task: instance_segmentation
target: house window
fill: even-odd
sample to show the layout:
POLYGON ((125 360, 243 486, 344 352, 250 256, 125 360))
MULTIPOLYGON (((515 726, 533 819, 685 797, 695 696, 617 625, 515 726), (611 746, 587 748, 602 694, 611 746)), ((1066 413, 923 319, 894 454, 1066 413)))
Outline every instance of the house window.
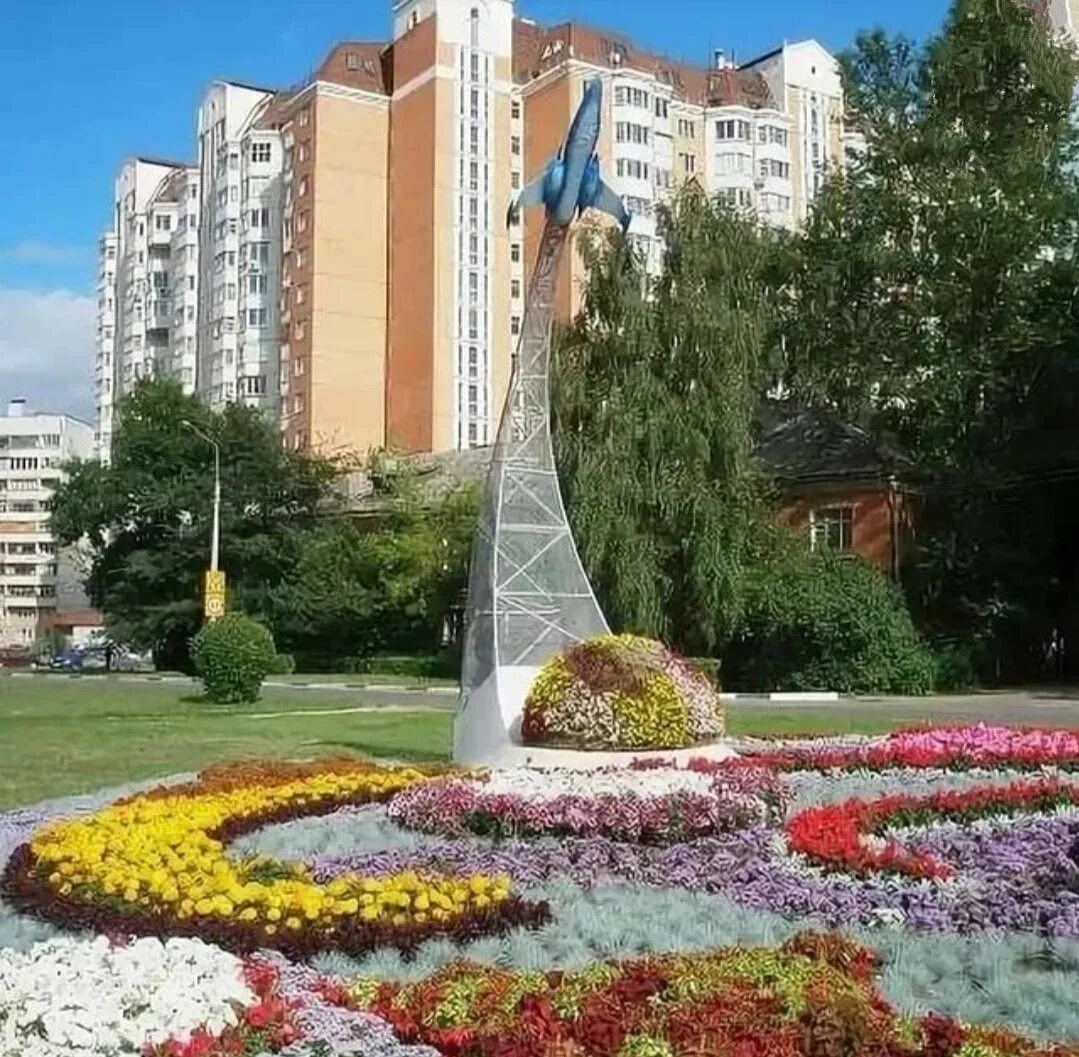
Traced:
POLYGON ((271 159, 271 144, 268 142, 254 142, 251 146, 251 153, 250 158, 252 162, 259 163, 268 163, 271 159))
POLYGON ((521 138, 517 135, 511 137, 511 153, 516 156, 521 154, 521 138))
POLYGON ((518 263, 521 259, 521 247, 519 243, 513 243, 511 246, 511 262, 518 263))
POLYGON ((511 334, 515 336, 519 334, 521 321, 519 316, 511 316, 511 334))
POLYGON ((814 551, 832 551, 840 553, 850 553, 853 548, 853 532, 854 514, 853 507, 844 506, 812 510, 809 521, 811 546, 814 551))
POLYGON ((521 105, 519 101, 515 100, 511 104, 511 118, 515 120, 520 119, 521 115, 521 105))

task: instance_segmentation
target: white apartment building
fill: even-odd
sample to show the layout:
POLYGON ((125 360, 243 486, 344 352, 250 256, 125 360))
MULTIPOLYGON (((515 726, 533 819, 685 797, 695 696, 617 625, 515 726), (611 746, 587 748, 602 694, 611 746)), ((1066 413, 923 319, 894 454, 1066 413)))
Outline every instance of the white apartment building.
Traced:
POLYGON ((117 238, 115 233, 110 231, 101 236, 98 248, 97 304, 95 347, 95 393, 96 407, 95 451, 98 457, 106 459, 111 445, 113 411, 114 367, 114 349, 116 322, 116 276, 117 238))
POLYGON ((204 98, 198 112, 198 149, 201 198, 199 246, 196 389, 214 409, 236 400, 276 411, 279 391, 279 342, 278 293, 280 281, 281 257, 283 151, 279 132, 265 118, 275 99, 273 92, 229 82, 216 82, 204 98))
POLYGON ((160 204, 172 203, 167 276, 167 285, 158 291, 167 321, 167 352, 156 363, 156 374, 173 378, 181 383, 185 392, 193 393, 196 382, 196 340, 197 334, 199 173, 196 167, 190 166, 175 170, 163 181, 159 196, 160 204))
POLYGON ((58 563, 55 543, 48 529, 50 499, 62 476, 61 466, 73 457, 90 458, 94 451, 94 427, 70 416, 53 414, 27 414, 23 400, 11 400, 6 415, 0 418, 0 646, 32 646, 56 610, 58 563))
POLYGON ((838 61, 814 39, 783 46, 740 67, 761 74, 768 85, 774 99, 789 120, 789 161, 794 224, 800 225, 805 221, 810 205, 820 190, 829 170, 845 164, 844 103, 838 61))
POLYGON ((112 436, 115 403, 142 377, 152 374, 169 359, 169 323, 168 298, 172 232, 176 225, 178 206, 163 193, 173 172, 184 167, 165 161, 142 157, 126 160, 114 185, 113 229, 103 235, 99 243, 99 286, 96 400, 98 418, 96 444, 100 457, 107 458, 112 436))

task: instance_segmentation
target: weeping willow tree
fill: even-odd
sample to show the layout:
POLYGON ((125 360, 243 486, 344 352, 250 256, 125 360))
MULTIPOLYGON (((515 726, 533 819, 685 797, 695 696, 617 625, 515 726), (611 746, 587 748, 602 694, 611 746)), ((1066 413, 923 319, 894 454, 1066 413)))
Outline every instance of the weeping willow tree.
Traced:
POLYGON ((763 477, 753 455, 753 418, 760 394, 769 317, 765 276, 770 257, 768 241, 755 229, 691 185, 659 217, 665 251, 660 276, 647 278, 631 247, 613 236, 585 235, 583 249, 590 275, 579 316, 556 341, 553 403, 556 453, 571 519, 584 563, 613 625, 661 638, 691 653, 714 653, 731 635, 740 615, 744 573, 770 530, 763 477))

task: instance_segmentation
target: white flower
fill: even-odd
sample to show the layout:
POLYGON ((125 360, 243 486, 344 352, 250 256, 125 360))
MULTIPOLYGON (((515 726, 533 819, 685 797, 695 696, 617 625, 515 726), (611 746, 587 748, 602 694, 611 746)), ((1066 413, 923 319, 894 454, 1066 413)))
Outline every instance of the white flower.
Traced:
POLYGON ((544 802, 565 796, 596 797, 608 795, 618 797, 634 794, 641 797, 652 797, 681 792, 690 792, 710 796, 713 792, 713 778, 708 775, 683 769, 663 768, 635 771, 626 769, 582 771, 522 769, 493 770, 487 781, 477 785, 477 790, 487 794, 519 796, 533 802, 544 802))
POLYGON ((200 1025, 216 1032, 237 1022, 237 1010, 257 1000, 244 981, 241 960, 215 947, 191 939, 141 939, 124 946, 113 946, 104 936, 89 940, 63 938, 37 944, 27 952, 0 951, 0 1057, 116 1057, 139 1054, 145 1045, 160 1043, 173 1036, 184 1040, 200 1025))

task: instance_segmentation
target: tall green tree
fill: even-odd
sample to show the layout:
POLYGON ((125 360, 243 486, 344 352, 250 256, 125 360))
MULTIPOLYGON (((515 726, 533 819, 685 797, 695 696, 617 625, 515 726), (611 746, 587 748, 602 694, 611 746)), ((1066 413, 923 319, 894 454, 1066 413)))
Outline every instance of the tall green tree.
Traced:
POLYGON ((329 461, 284 450, 273 424, 255 411, 234 404, 217 413, 170 381, 145 381, 119 404, 110 462, 77 461, 68 467, 68 478, 54 496, 51 527, 62 545, 84 540, 90 551, 91 565, 86 587, 93 604, 104 610, 112 638, 154 651, 162 664, 186 665, 188 643, 201 624, 200 577, 209 560, 213 487, 213 454, 206 442, 180 424, 186 419, 220 443, 222 456, 221 565, 228 578, 232 605, 260 615, 273 588, 288 576, 299 555, 301 538, 314 524, 341 467, 329 461))
POLYGON ((739 617, 744 569, 768 524, 764 480, 753 455, 753 420, 762 383, 762 363, 770 319, 766 277, 771 249, 761 234, 691 184, 660 216, 660 231, 666 247, 660 275, 652 279, 622 240, 594 238, 583 245, 590 273, 580 315, 556 345, 554 401, 556 453, 581 556, 608 614, 617 625, 657 636, 695 653, 710 653, 730 635, 739 617))
POLYGON ((308 668, 338 668, 348 660, 367 657, 377 652, 430 653, 439 650, 444 623, 465 587, 470 547, 477 519, 478 497, 475 487, 460 484, 437 496, 424 496, 414 473, 403 462, 398 472, 382 478, 376 518, 360 521, 342 515, 327 519, 302 539, 298 561, 269 598, 268 613, 279 645, 293 653, 308 668))
POLYGON ((832 407, 880 433, 893 434, 914 458, 925 503, 922 531, 907 582, 924 627, 940 637, 963 639, 985 654, 988 677, 1029 674, 1048 657, 1048 643, 1070 626, 1067 638, 1079 643, 1079 575, 1072 545, 1079 522, 1075 480, 1079 379, 1079 268, 1075 248, 1079 204, 1072 100, 1077 67, 1074 52, 1047 34, 1027 5, 1009 0, 956 0, 942 32, 922 47, 878 33, 864 35, 845 63, 847 98, 866 129, 868 151, 845 174, 829 181, 802 237, 790 241, 781 294, 777 345, 784 350, 783 381, 797 398, 832 407))

